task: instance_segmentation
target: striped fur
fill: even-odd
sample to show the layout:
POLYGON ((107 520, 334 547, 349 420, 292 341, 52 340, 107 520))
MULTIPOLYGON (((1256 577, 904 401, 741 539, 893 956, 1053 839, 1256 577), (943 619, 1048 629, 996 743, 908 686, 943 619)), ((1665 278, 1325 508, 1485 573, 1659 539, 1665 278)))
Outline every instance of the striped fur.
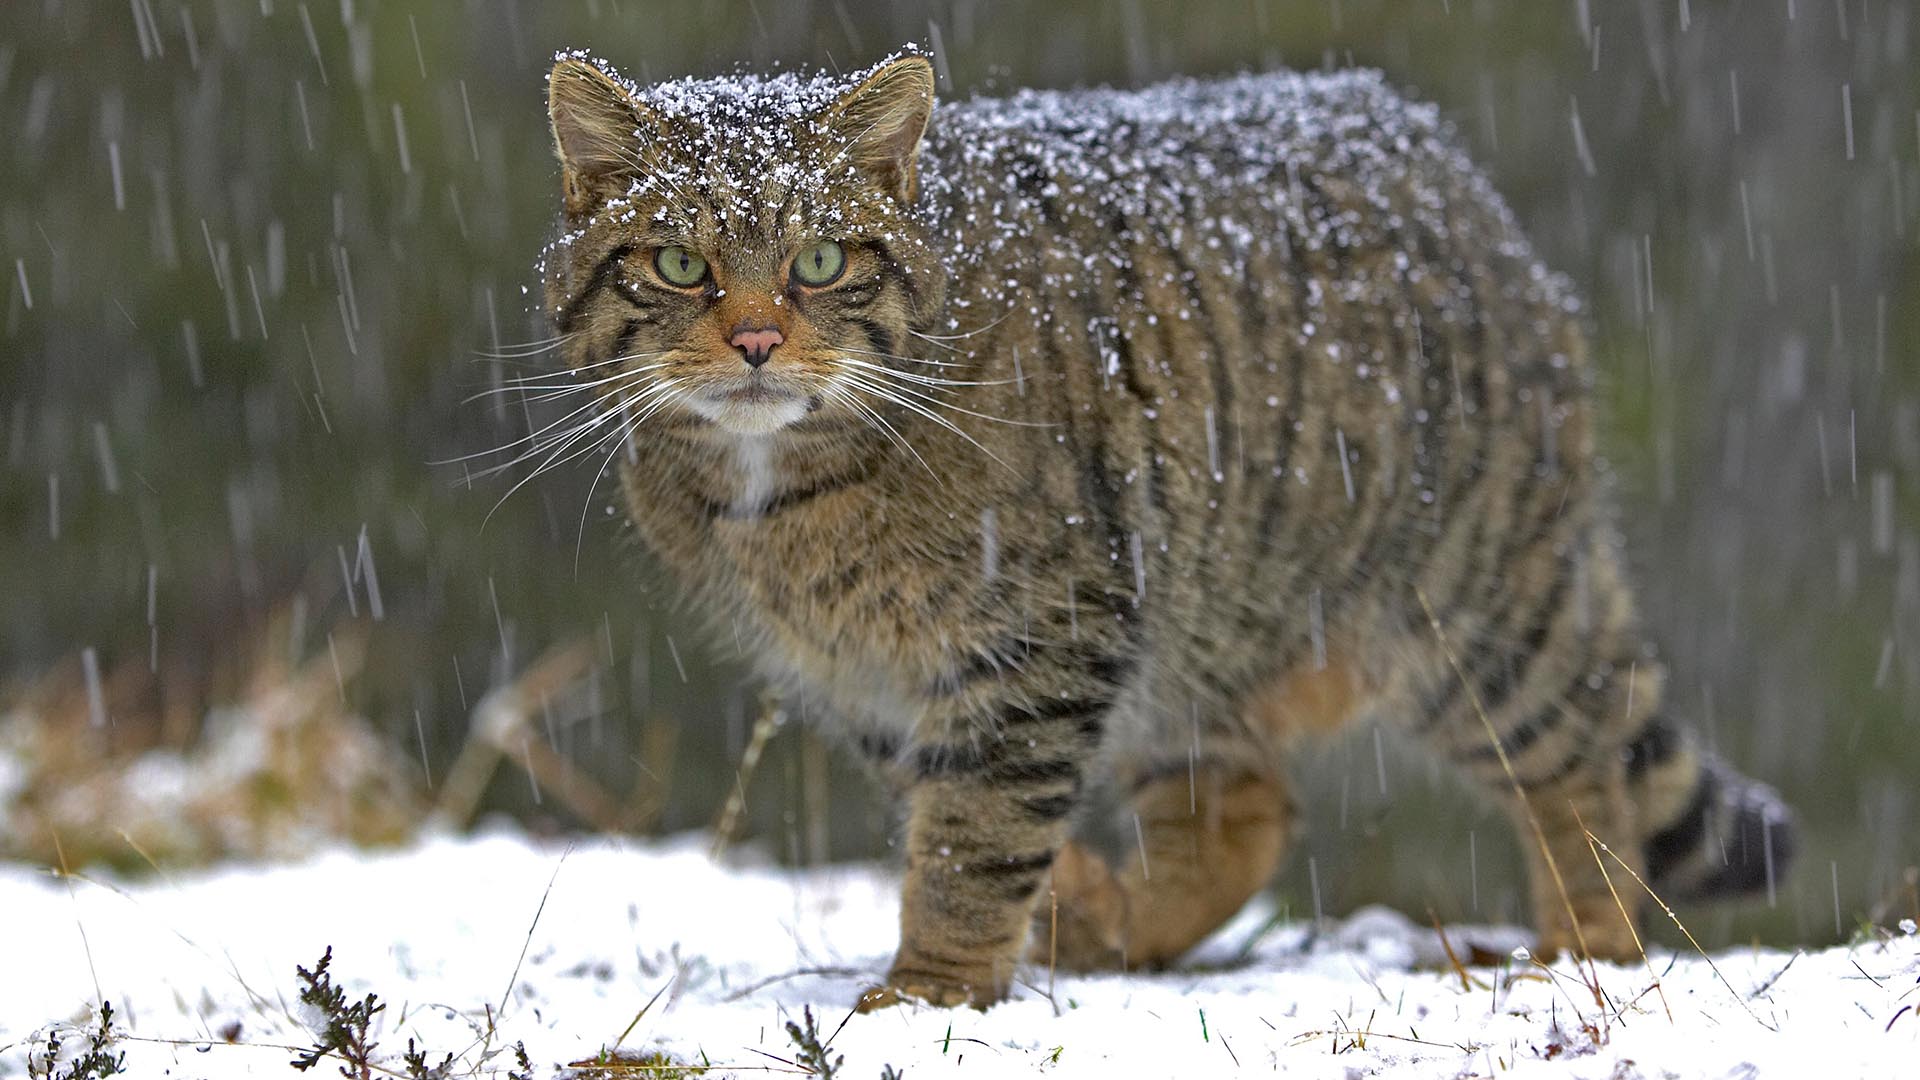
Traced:
POLYGON ((1033 93, 932 108, 931 68, 909 55, 847 79, 796 76, 636 87, 579 58, 556 66, 551 94, 569 209, 566 236, 547 253, 547 299, 574 371, 635 373, 596 389, 631 452, 613 454, 637 532, 717 626, 740 636, 768 679, 804 694, 904 792, 908 805, 901 947, 887 986, 868 999, 987 1004, 1004 995, 1025 952, 1075 966, 1168 963, 1233 913, 1279 866, 1292 819, 1282 775, 1287 744, 1371 716, 1408 730, 1522 816, 1515 780, 1545 832, 1532 881, 1543 946, 1621 956, 1632 944, 1581 830, 1677 893, 1702 896, 1749 891, 1785 868, 1789 822, 1770 792, 1709 759, 1663 702, 1664 669, 1638 626, 1594 451, 1586 345, 1568 285, 1536 262, 1506 209, 1426 108, 1404 104, 1371 75, 1261 76, 1122 92, 1033 93), (820 239, 843 245, 848 269, 832 286, 802 287, 785 262, 820 239), (650 253, 669 244, 699 252, 714 269, 700 288, 674 289, 651 270, 650 253), (757 373, 725 341, 744 318, 778 328, 785 341, 757 373))

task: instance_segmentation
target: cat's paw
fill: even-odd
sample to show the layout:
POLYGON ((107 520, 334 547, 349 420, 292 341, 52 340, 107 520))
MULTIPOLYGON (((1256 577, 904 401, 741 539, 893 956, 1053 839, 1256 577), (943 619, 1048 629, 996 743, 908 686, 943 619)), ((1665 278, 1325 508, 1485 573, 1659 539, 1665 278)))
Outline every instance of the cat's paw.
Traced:
POLYGON ((1029 939, 1028 958, 1031 963, 1073 971, 1114 970, 1124 968, 1127 904, 1125 893, 1106 860, 1071 841, 1056 856, 1052 871, 1053 905, 1044 896, 1029 939))
POLYGON ((886 985, 871 987, 861 993, 855 1004, 855 1011, 869 1013, 911 1002, 942 1008, 969 1006, 982 1010, 1001 999, 1002 995, 991 987, 953 980, 932 974, 897 970, 890 974, 886 985))

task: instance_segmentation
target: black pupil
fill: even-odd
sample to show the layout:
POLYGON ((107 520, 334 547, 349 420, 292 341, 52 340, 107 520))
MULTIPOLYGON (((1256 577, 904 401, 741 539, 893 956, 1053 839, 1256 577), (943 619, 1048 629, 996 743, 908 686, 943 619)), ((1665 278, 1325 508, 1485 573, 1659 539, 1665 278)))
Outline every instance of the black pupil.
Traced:
POLYGON ((820 249, 816 249, 813 253, 814 270, 818 273, 824 266, 824 252, 820 249))

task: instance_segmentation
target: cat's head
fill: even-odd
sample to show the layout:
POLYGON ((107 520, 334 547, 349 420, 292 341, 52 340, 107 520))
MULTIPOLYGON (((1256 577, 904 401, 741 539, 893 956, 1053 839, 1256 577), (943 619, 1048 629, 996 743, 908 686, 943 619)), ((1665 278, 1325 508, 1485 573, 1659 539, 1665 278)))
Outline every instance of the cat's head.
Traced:
POLYGON ((859 390, 908 362, 896 358, 942 295, 940 265, 912 211, 918 188, 916 155, 933 106, 934 73, 924 57, 904 54, 853 76, 786 74, 677 81, 639 88, 597 61, 563 54, 549 78, 549 114, 560 164, 566 233, 546 255, 547 301, 572 367, 596 379, 602 400, 635 416, 664 409, 684 411, 732 434, 766 434, 818 412, 856 412, 869 396, 859 390))

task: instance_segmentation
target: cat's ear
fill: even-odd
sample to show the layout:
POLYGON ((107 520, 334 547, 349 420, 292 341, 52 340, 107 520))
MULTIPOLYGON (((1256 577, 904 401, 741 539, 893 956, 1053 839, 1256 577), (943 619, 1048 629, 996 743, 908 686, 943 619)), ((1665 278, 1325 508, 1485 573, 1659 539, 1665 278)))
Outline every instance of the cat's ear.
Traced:
POLYGON ((658 122, 647 108, 635 101, 626 87, 595 65, 581 59, 563 58, 556 63, 550 75, 548 93, 549 116, 557 155, 563 167, 563 198, 568 215, 582 214, 602 199, 625 190, 627 180, 644 165, 648 146, 659 133, 658 122))
POLYGON ((898 200, 908 204, 915 198, 915 158, 934 105, 934 69, 925 57, 909 56, 882 66, 842 98, 830 109, 826 120, 836 134, 848 141, 852 160, 898 200))

